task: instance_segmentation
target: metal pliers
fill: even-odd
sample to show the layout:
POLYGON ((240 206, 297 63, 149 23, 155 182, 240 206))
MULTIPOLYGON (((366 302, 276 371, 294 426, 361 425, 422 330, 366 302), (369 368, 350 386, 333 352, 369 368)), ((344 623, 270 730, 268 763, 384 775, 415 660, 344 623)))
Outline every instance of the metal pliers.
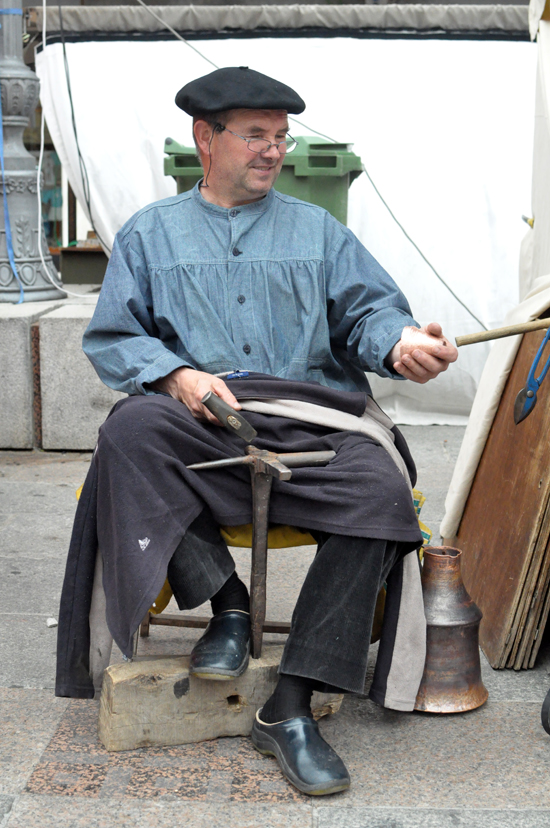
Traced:
POLYGON ((514 420, 517 425, 527 417, 533 410, 536 404, 537 398, 537 393, 550 367, 550 355, 539 375, 535 376, 544 350, 546 345, 550 339, 550 328, 549 328, 537 352, 528 375, 526 386, 517 395, 514 406, 514 420))

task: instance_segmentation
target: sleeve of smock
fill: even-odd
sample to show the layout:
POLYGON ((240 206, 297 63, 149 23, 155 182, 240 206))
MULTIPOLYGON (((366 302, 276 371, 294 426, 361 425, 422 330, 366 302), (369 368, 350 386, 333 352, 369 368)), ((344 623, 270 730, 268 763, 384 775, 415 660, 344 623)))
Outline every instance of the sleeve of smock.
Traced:
POLYGON ((83 338, 83 348, 102 381, 113 389, 133 395, 151 393, 143 384, 153 382, 180 367, 187 366, 194 367, 167 348, 161 339, 153 315, 152 300, 146 260, 142 250, 138 234, 129 233, 124 237, 119 233, 116 237, 96 309, 83 338))
POLYGON ((384 365, 384 360, 399 339, 405 326, 419 326, 411 314, 411 310, 406 298, 389 275, 350 231, 327 215, 327 255, 325 261, 325 270, 327 301, 327 310, 331 339, 336 347, 347 351, 349 358, 366 371, 375 372, 381 376, 402 379, 402 377, 384 365))

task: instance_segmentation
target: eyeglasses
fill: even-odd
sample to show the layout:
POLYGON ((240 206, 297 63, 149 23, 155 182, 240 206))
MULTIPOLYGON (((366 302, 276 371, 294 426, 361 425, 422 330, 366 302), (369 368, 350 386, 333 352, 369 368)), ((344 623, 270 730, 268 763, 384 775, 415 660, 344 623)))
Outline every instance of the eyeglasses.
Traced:
POLYGON ((250 139, 233 132, 225 127, 220 131, 226 131, 235 136, 240 138, 246 142, 249 150, 255 153, 262 154, 266 153, 270 150, 272 146, 275 146, 280 154, 284 154, 292 152, 298 146, 298 142, 288 134, 286 139, 279 142, 270 142, 266 139, 258 138, 252 138, 250 139))

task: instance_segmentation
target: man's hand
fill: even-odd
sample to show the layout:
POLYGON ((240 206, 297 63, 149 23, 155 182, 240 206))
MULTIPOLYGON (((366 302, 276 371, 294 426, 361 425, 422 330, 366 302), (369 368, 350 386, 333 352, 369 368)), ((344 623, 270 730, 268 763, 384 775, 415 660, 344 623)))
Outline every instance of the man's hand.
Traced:
POLYGON ((458 354, 457 348, 443 335, 441 325, 433 322, 421 328, 409 326, 403 329, 402 337, 392 350, 387 360, 396 372, 408 379, 418 383, 425 383, 447 369, 449 364, 457 360, 458 354))
POLYGON ((241 406, 224 381, 212 375, 186 367, 182 367, 175 370, 166 376, 150 384, 154 389, 168 393, 169 395, 185 404, 195 418, 208 421, 213 424, 221 425, 217 418, 201 403, 202 399, 210 390, 236 410, 240 410, 241 406))

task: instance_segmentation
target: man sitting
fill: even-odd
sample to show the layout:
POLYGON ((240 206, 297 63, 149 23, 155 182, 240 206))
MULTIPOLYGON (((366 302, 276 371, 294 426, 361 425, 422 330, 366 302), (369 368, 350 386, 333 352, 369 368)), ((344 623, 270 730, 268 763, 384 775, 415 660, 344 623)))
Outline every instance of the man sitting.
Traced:
MULTIPOLYGON (((196 462, 235 456, 242 446, 200 401, 210 390, 236 410, 254 400, 279 406, 277 414, 253 411, 246 415, 258 433, 257 446, 274 451, 335 450, 328 466, 295 469, 291 481, 273 481, 270 520, 309 529, 319 547, 298 597, 275 691, 257 715, 251 739, 260 751, 276 754, 285 777, 307 794, 324 794, 346 789, 351 782, 343 762, 320 735, 309 702, 314 688, 363 693, 374 608, 379 588, 422 541, 410 494, 416 471, 403 438, 371 400, 365 372, 423 383, 445 370, 458 354, 435 322, 419 329, 400 290, 352 233, 322 209, 273 190, 285 156, 296 144, 288 132, 288 113, 299 114, 306 106, 293 89, 245 67, 221 69, 184 86, 175 102, 194 119, 195 140, 205 176, 192 191, 152 204, 137 213, 118 233, 94 317, 83 339, 86 352, 104 383, 131 396, 117 404, 102 427, 88 485, 88 508, 97 483, 97 540, 102 553, 109 628, 122 651, 130 657, 133 634, 167 576, 181 610, 212 600, 213 620, 192 652, 190 672, 205 681, 239 677, 247 667, 250 635, 249 598, 217 526, 245 524, 251 521, 250 481, 243 466, 200 472, 187 469, 196 462), (300 404, 298 415, 288 401, 300 404)), ((415 694, 394 704, 399 709, 411 709, 415 694)))

